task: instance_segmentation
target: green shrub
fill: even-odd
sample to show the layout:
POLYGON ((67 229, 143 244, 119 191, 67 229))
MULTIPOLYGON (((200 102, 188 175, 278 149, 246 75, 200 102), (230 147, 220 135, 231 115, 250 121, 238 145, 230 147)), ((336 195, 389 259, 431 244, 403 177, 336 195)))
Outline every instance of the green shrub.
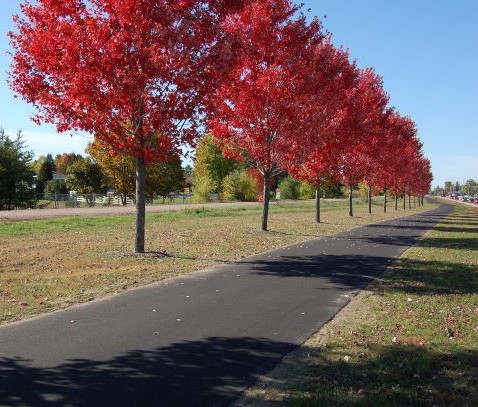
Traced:
POLYGON ((322 196, 325 198, 342 198, 346 196, 348 196, 348 189, 344 188, 339 184, 335 183, 336 184, 325 184, 321 186, 322 196))
POLYGON ((223 187, 221 195, 222 199, 227 200, 252 201, 257 200, 257 185, 255 179, 243 170, 235 170, 235 171, 226 176, 223 181, 223 187))
POLYGON ((279 185, 280 191, 280 195, 281 199, 291 199, 295 200, 299 199, 300 195, 300 182, 296 180, 290 176, 288 176, 282 180, 279 185))
POLYGON ((210 196, 216 188, 215 183, 209 178, 205 177, 196 179, 193 197, 193 202, 207 202, 211 200, 210 196))
POLYGON ((300 199, 314 199, 316 195, 316 188, 312 185, 305 181, 300 181, 300 187, 299 185, 300 193, 300 199))

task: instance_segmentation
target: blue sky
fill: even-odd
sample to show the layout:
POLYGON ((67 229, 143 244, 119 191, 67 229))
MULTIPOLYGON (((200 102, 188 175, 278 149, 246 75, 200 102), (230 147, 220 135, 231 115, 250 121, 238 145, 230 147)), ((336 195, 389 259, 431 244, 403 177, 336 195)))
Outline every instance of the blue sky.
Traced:
MULTIPOLYGON (((332 34, 334 43, 348 49, 361 67, 372 66, 384 79, 384 87, 390 95, 390 104, 396 107, 401 114, 411 116, 416 122, 426 156, 430 158, 435 179, 433 185, 442 184, 447 180, 462 182, 470 178, 478 179, 478 1, 472 0, 305 0, 305 8, 311 8, 311 14, 317 15, 332 34)), ((33 110, 22 101, 14 98, 6 83, 6 73, 9 69, 8 40, 5 33, 12 27, 11 15, 18 11, 19 0, 5 0, 0 3, 0 124, 11 136, 21 128, 30 147, 37 154, 72 152, 82 153, 89 139, 84 136, 64 134, 59 136, 51 126, 37 126, 28 119, 33 110)))

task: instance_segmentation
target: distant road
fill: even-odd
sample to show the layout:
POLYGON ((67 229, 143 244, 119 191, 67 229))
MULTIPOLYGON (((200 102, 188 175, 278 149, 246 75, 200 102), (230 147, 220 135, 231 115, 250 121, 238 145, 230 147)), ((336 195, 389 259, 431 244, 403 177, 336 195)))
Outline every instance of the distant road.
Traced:
POLYGON ((459 203, 465 205, 471 206, 473 207, 477 207, 478 209, 478 205, 470 202, 466 202, 459 200, 447 197, 437 197, 440 199, 447 202, 459 203))

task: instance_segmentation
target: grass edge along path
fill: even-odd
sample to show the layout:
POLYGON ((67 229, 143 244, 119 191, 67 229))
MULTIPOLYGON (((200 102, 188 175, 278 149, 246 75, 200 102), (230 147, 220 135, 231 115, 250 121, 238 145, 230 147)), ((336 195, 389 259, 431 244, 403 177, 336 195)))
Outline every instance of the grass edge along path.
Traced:
POLYGON ((366 214, 366 204, 356 205, 356 216, 351 218, 346 215, 346 205, 339 202, 324 208, 323 223, 316 225, 313 220, 313 203, 289 205, 275 205, 271 208, 270 231, 265 233, 257 231, 261 207, 234 208, 197 208, 179 212, 149 214, 147 223, 148 251, 144 256, 135 256, 130 249, 134 223, 132 216, 124 215, 61 218, 0 223, 0 323, 6 323, 118 293, 130 288, 142 286, 169 278, 229 262, 291 244, 337 233, 365 224, 392 218, 406 216, 434 207, 429 204, 424 208, 390 211, 385 215, 378 204, 371 215, 366 214))
POLYGON ((313 406, 334 405, 393 406, 412 405, 447 406, 451 405, 472 406, 478 398, 478 208, 456 205, 454 212, 433 229, 425 234, 416 246, 408 250, 378 279, 361 292, 329 322, 300 347, 285 357, 280 365, 263 377, 236 402, 234 406, 313 406))

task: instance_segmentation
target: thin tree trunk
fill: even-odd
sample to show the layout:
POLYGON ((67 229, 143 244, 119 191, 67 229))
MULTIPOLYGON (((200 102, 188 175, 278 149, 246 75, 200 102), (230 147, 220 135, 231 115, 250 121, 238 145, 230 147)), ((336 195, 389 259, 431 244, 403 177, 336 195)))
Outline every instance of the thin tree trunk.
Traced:
POLYGON ((321 212, 320 207, 321 203, 320 201, 321 197, 321 193, 320 182, 317 186, 316 191, 316 215, 315 217, 316 223, 320 223, 321 221, 321 216, 320 218, 321 212))
POLYGON ((414 194, 413 199, 413 206, 415 209, 416 205, 416 197, 414 194))
POLYGON ((403 196, 403 209, 406 210, 406 193, 404 193, 403 196))
POLYGON ((411 195, 408 195, 409 210, 410 209, 412 209, 411 200, 411 195))
POLYGON ((398 211, 398 195, 396 192, 395 197, 395 211, 398 211))
POLYGON ((352 195, 353 191, 353 186, 354 185, 350 184, 349 199, 349 216, 352 217, 353 217, 353 199, 352 195))
POLYGON ((370 185, 368 185, 368 213, 371 214, 372 214, 372 186, 370 185))
POLYGON ((387 190, 385 187, 384 192, 384 213, 388 212, 387 211, 387 190))
POLYGON ((135 248, 135 253, 145 253, 145 196, 146 174, 146 169, 145 162, 143 157, 136 157, 136 225, 135 248))
POLYGON ((263 231, 267 231, 268 221, 269 206, 270 196, 269 197, 270 189, 270 177, 271 173, 270 170, 266 170, 268 171, 264 171, 263 178, 264 178, 263 195, 263 204, 262 217, 261 230, 263 231))

